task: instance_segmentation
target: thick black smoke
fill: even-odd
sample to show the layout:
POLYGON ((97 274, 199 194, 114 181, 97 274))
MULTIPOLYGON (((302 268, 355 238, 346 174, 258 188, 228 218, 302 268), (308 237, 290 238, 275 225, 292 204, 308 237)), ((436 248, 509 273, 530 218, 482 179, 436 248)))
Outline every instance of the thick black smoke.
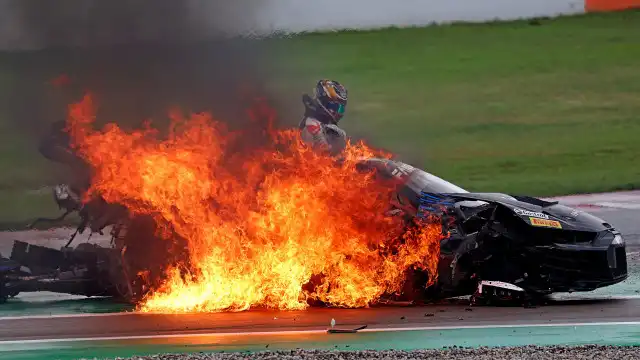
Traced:
POLYGON ((189 42, 223 35, 243 33, 252 28, 264 2, 249 0, 91 0, 0 0, 0 50, 30 50, 63 46, 95 47, 111 44, 145 42, 149 41, 166 43, 189 42))
POLYGON ((190 112, 211 111, 219 119, 227 122, 235 128, 247 125, 246 111, 248 98, 256 95, 273 97, 261 91, 267 66, 268 50, 262 41, 236 36, 250 27, 261 3, 250 0, 57 0, 0 0, 0 74, 9 74, 1 84, 0 115, 4 130, 30 140, 12 151, 32 152, 37 157, 38 144, 50 129, 51 123, 65 120, 68 103, 79 101, 86 91, 93 93, 98 105, 98 123, 117 122, 126 126, 137 126, 150 119, 157 124, 166 124, 169 108, 178 107, 190 112))

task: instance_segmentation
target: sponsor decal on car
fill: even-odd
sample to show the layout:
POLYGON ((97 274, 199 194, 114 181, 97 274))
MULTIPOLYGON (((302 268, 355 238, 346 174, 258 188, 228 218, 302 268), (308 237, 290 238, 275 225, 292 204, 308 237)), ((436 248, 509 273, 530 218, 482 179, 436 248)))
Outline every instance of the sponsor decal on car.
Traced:
POLYGON ((514 208, 515 213, 521 216, 535 217, 538 218, 545 219, 549 219, 549 216, 543 213, 530 211, 518 208, 514 208))
POLYGON ((562 229, 562 226, 560 222, 554 220, 544 219, 533 217, 528 218, 530 219, 531 225, 541 227, 547 227, 551 228, 562 229))

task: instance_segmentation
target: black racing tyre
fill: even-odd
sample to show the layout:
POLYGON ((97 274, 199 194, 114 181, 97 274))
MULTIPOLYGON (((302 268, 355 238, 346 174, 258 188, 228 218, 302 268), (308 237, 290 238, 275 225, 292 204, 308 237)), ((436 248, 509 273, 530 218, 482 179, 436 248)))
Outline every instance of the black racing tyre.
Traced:
POLYGON ((10 293, 7 291, 6 284, 6 280, 4 275, 0 275, 0 304, 2 304, 6 303, 9 298, 15 297, 18 293, 10 293))

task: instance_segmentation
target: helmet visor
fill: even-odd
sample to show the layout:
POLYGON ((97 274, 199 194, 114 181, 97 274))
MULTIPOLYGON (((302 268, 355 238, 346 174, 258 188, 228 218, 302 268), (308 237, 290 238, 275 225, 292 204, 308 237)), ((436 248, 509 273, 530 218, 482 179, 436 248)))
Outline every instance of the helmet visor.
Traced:
POLYGON ((346 110, 346 104, 338 102, 329 102, 326 107, 327 107, 327 111, 328 110, 338 119, 342 118, 346 110))

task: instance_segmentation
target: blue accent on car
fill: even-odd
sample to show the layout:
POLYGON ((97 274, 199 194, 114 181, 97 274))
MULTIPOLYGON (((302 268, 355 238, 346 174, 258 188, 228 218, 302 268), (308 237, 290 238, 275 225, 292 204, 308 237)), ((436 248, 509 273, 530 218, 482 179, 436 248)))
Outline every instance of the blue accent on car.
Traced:
POLYGON ((0 266, 0 272, 5 272, 15 270, 19 268, 21 266, 9 265, 7 266, 0 266))
POLYGON ((441 195, 433 194, 434 193, 421 192, 420 199, 420 204, 433 204, 450 205, 454 205, 454 202, 450 201, 448 198, 441 195))
POLYGON ((450 206, 454 205, 454 202, 451 202, 447 197, 437 194, 425 192, 421 192, 419 202, 417 217, 424 218, 431 213, 435 212, 439 209, 438 205, 443 206, 450 206))

